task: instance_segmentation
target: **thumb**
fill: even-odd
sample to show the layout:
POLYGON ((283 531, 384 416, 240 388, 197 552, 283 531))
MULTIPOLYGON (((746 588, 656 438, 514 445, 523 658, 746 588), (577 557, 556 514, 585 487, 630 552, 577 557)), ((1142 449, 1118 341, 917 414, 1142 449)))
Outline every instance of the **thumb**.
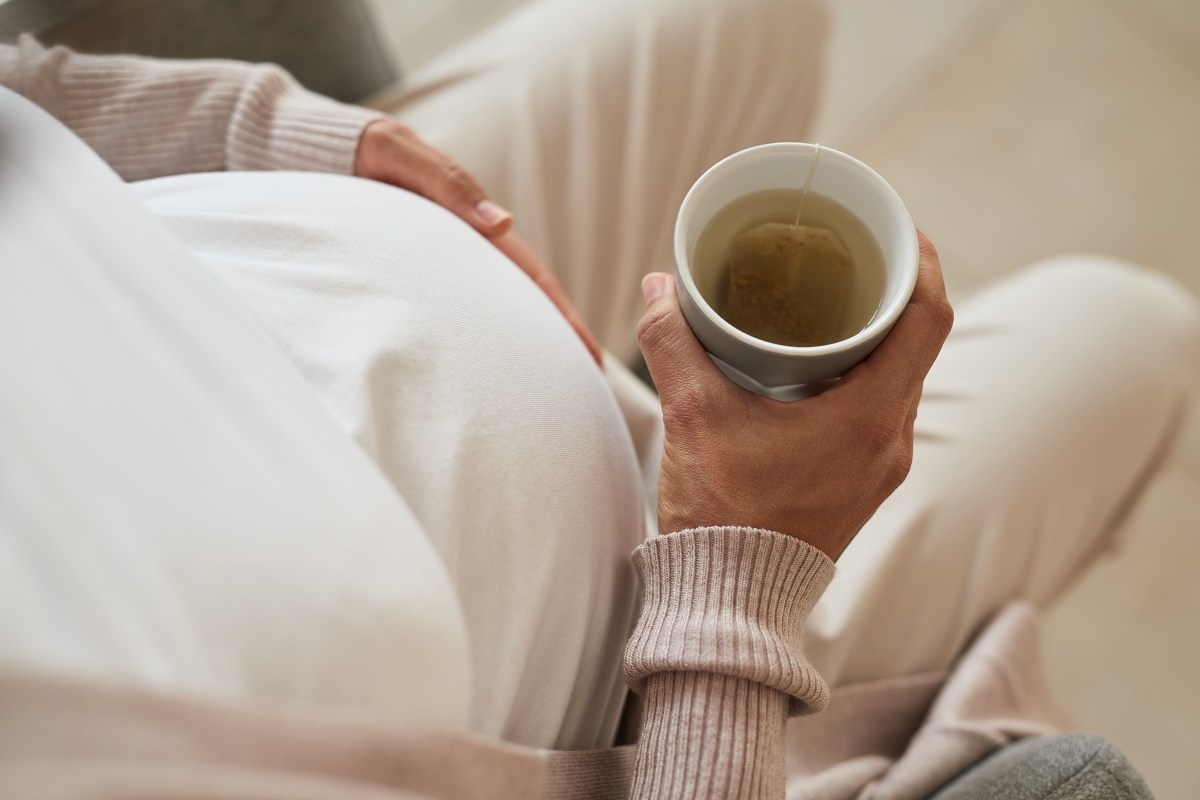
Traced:
POLYGON ((675 276, 659 273, 652 273, 643 278, 642 289, 647 306, 637 326, 637 339, 648 369, 661 398, 666 402, 679 392, 700 392, 705 385, 712 386, 714 381, 720 382, 724 379, 688 326, 680 308, 675 276))

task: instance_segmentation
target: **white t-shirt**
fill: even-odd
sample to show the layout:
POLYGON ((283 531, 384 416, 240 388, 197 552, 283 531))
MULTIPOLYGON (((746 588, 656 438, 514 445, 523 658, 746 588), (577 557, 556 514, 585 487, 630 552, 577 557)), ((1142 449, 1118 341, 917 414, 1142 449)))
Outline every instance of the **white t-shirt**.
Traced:
POLYGON ((225 173, 171 177, 134 185, 139 196, 254 316, 306 378, 338 422, 381 467, 439 553, 461 602, 472 653, 471 729, 525 744, 563 748, 589 748, 611 744, 626 691, 620 675, 620 654, 633 623, 637 593, 629 553, 646 536, 646 500, 629 430, 607 381, 562 317, 532 281, 465 223, 440 207, 409 192, 359 179, 311 173, 225 173))
POLYGON ((0 424, 0 670, 54 674, 155 690, 219 698, 358 708, 420 726, 463 731, 470 726, 472 678, 465 619, 448 573, 415 515, 362 451, 333 421, 304 379, 248 314, 99 158, 40 108, 0 88, 0 122, 6 155, 0 175, 0 424))

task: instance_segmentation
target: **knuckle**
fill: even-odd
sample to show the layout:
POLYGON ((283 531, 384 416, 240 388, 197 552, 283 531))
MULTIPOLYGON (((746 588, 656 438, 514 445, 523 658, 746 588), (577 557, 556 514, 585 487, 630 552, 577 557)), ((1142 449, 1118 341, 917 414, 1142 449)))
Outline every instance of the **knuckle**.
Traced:
POLYGON ((691 370, 682 365, 678 357, 677 338, 680 334, 677 323, 670 308, 659 306, 650 308, 638 322, 636 330, 637 340, 654 377, 663 407, 664 421, 669 427, 672 423, 694 425, 707 417, 708 397, 691 370), (660 371, 655 369, 659 366, 667 368, 660 371))
POLYGON ((888 474, 888 482, 893 490, 901 485, 911 472, 913 461, 913 451, 910 445, 899 449, 896 455, 892 460, 888 474))
POLYGON ((948 300, 943 297, 930 299, 921 303, 918 310, 921 319, 929 334, 931 339, 935 339, 940 343, 945 341, 952 329, 954 320, 954 311, 948 300))
POLYGON ((903 422, 896 414, 888 412, 876 412, 860 426, 862 439, 871 452, 878 454, 883 454, 892 450, 902 433, 903 422))
POLYGON ((706 408, 703 396, 689 383, 682 383, 661 396, 664 427, 670 430, 688 431, 693 436, 703 432, 703 422, 707 419, 706 408))
POLYGON ((414 149, 413 142, 415 136, 411 130, 402 124, 391 120, 387 120, 378 122, 377 127, 372 127, 371 131, 378 131, 381 141, 386 142, 395 155, 406 154, 411 157, 414 149))
POLYGON ((394 120, 389 120, 387 124, 390 133, 398 138, 408 140, 416 138, 416 135, 412 128, 405 124, 394 120))
POLYGON ((652 307, 642 316, 636 327, 636 339, 643 348, 656 348, 660 346, 670 337, 672 320, 669 309, 658 307, 652 307))
POLYGON ((454 190, 461 193, 473 193, 479 189, 474 179, 464 168, 453 162, 449 162, 442 167, 442 176, 445 182, 454 190))
POLYGON ((955 316, 953 308, 949 301, 942 297, 939 301, 934 304, 931 310, 931 317, 937 331, 943 340, 948 336, 953 327, 955 316))

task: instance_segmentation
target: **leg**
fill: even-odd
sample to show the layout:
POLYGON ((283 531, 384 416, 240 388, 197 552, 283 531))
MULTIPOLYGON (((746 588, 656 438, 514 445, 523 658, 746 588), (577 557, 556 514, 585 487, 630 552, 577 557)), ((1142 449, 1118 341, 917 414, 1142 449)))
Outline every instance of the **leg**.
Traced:
POLYGON ((815 111, 827 17, 818 0, 595 0, 586 3, 542 1, 530 4, 479 39, 415 75, 406 92, 382 105, 473 171, 487 189, 515 212, 518 229, 556 270, 566 290, 605 346, 626 362, 637 353, 632 332, 641 307, 637 284, 647 271, 671 269, 674 219, 685 192, 706 168, 733 151, 769 141, 802 139, 815 111))
POLYGON ((1108 544, 1115 526, 1169 450, 1186 407, 1200 348, 1197 307, 1177 286, 1151 273, 1099 257, 1069 256, 1042 263, 975 296, 961 307, 954 332, 928 379, 918 418, 914 467, 907 481, 881 508, 840 560, 838 575, 810 621, 809 652, 830 683, 842 684, 946 668, 984 621, 1007 600, 1022 596, 1040 604, 1049 601, 1108 544))
POLYGON ((468 722, 470 675, 464 624, 450 583, 418 523, 367 458, 335 424, 288 361, 95 154, 42 110, 0 87, 0 459, 0 667, 54 673, 189 694, 368 707, 416 724, 464 729, 468 722))

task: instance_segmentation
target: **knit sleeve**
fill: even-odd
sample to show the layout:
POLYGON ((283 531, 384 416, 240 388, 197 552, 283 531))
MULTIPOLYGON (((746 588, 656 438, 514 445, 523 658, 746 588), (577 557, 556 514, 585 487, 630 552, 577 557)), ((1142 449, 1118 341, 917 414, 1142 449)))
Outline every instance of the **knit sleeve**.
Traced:
POLYGON ((351 174, 356 150, 363 127, 382 116, 366 109, 341 104, 304 90, 285 70, 273 65, 255 65, 223 60, 166 60, 133 56, 85 55, 61 47, 45 48, 27 34, 15 45, 0 46, 0 83, 43 107, 78 135, 127 181, 201 171, 290 169, 351 174))
POLYGON ((834 574, 834 563, 819 550, 795 538, 759 529, 721 527, 694 529, 651 539, 633 554, 645 588, 643 611, 625 652, 625 678, 646 700, 632 793, 633 798, 782 798, 784 794, 783 736, 787 715, 813 713, 826 707, 828 687, 800 652, 803 624, 834 574))

